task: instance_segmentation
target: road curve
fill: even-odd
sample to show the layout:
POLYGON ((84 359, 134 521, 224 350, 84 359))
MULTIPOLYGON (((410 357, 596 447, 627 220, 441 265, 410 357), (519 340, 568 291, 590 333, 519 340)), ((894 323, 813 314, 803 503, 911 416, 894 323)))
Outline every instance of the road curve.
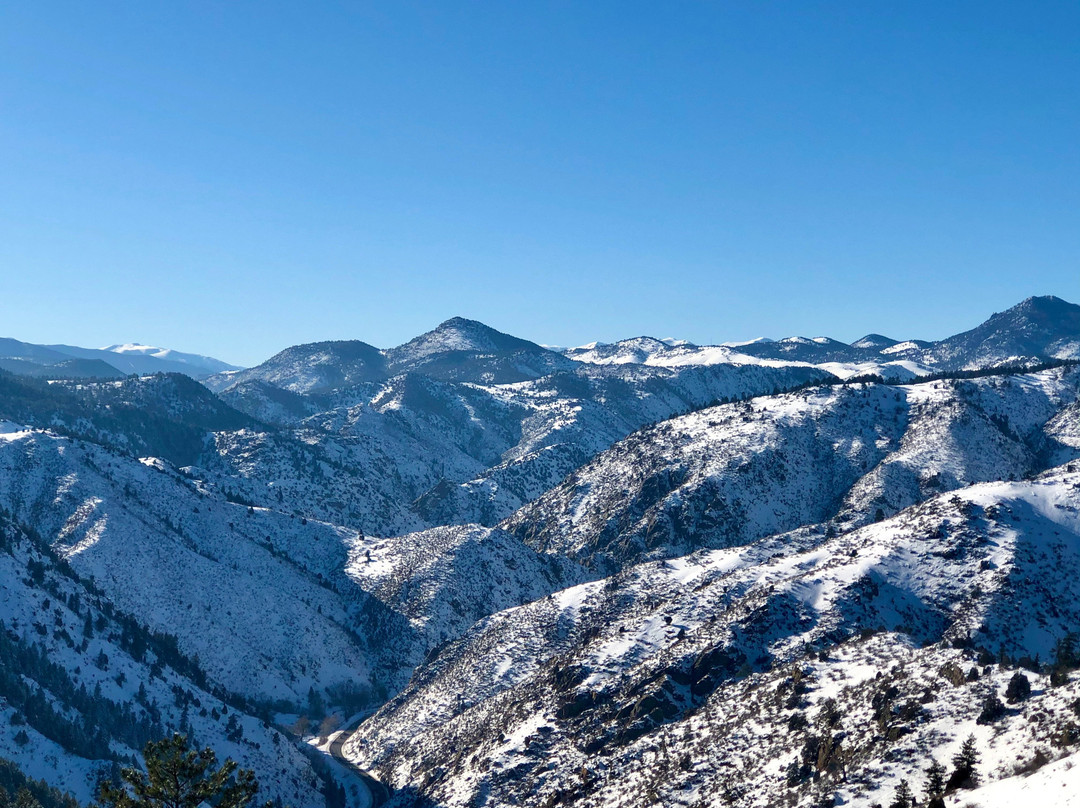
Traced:
POLYGON ((368 715, 363 715, 341 730, 330 744, 328 748, 330 755, 342 765, 359 778, 367 788, 371 796, 371 801, 372 808, 378 808, 389 800, 390 792, 388 787, 365 771, 361 769, 344 756, 344 745, 354 734, 358 726, 368 715))

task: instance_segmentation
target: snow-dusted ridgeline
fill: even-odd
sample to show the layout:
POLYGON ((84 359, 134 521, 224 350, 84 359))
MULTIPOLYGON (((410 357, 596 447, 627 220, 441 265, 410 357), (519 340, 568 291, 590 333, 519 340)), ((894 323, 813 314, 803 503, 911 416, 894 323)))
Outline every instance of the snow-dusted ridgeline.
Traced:
POLYGON ((1032 482, 986 483, 935 498, 886 520, 828 539, 822 530, 801 531, 745 547, 638 566, 607 580, 574 588, 488 618, 419 671, 408 688, 362 728, 350 752, 406 792, 445 806, 469 805, 481 794, 490 804, 556 804, 560 798, 581 805, 698 805, 729 793, 733 805, 818 805, 826 793, 854 806, 886 801, 901 776, 918 786, 931 756, 945 763, 970 731, 983 749, 983 782, 1009 777, 1041 748, 1051 757, 1069 753, 1053 741, 1074 719, 1068 706, 1080 693, 1079 677, 1052 689, 1047 676, 1030 673, 1035 696, 987 726, 975 723, 987 694, 1003 692, 1015 670, 996 664, 996 653, 1049 657, 1055 642, 1080 623, 1080 474, 1060 469, 1032 482), (787 778, 811 735, 828 698, 836 699, 837 720, 827 729, 845 751, 817 773, 817 754, 806 777, 787 778), (991 650, 991 663, 977 659, 980 647, 991 650), (972 666, 979 678, 965 680, 972 666))
MULTIPOLYGON (((284 724, 343 686, 401 691, 345 748, 398 788, 395 805, 667 805, 886 804, 901 776, 917 787, 931 755, 945 762, 970 730, 983 750, 982 785, 969 796, 995 806, 1040 787, 1070 789, 1076 683, 1029 670, 1033 696, 985 724, 974 722, 989 693, 1003 693, 1019 656, 1046 655, 1078 623, 1076 499, 1080 428, 1075 367, 919 382, 928 373, 1076 358, 1080 308, 1054 298, 1032 298, 967 332, 935 344, 870 335, 849 345, 823 337, 707 346, 646 338, 557 352, 460 317, 389 351, 354 341, 295 346, 252 370, 228 370, 199 385, 183 375, 87 382, 104 361, 9 341, 11 367, 52 377, 69 369, 76 382, 1 382, 0 497, 12 535, 31 532, 0 556, 6 635, 21 648, 38 643, 81 683, 130 714, 140 732, 182 728, 255 769, 274 794, 294 806, 320 804, 314 773, 255 700, 278 699, 284 724), (177 652, 132 650, 131 621, 175 638, 177 652), (869 373, 895 384, 836 383, 869 373), (55 552, 91 585, 69 577, 55 552)), ((61 749, 4 703, 0 753, 84 796, 106 758, 136 753, 135 734, 117 731, 101 755, 61 749)), ((186 358, 142 346, 114 346, 113 357, 160 363, 186 358)), ((39 683, 62 711, 71 697, 60 681, 39 683)))

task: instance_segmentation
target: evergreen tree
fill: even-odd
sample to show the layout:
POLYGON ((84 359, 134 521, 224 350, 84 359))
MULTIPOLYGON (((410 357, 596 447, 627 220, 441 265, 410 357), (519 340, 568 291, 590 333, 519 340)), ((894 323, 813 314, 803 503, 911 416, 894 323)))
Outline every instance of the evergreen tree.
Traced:
POLYGON ((325 714, 326 706, 321 694, 315 691, 313 687, 309 687, 309 692, 307 698, 308 708, 308 712, 311 717, 317 719, 321 719, 325 714))
POLYGON ((1006 691, 1006 698, 1010 703, 1014 703, 1025 700, 1030 696, 1031 690, 1030 680, 1022 672, 1017 671, 1011 678, 1006 691))
POLYGON ((81 808, 71 795, 62 793, 42 780, 35 780, 26 776, 13 762, 0 758, 0 808, 81 808))
POLYGON ((926 795, 928 808, 937 808, 937 806, 944 806, 943 797, 945 789, 945 781, 946 767, 933 758, 926 772, 926 782, 924 789, 926 795))
POLYGON ((976 775, 976 767, 980 761, 980 757, 976 747, 976 741, 974 735, 969 735, 962 745, 958 753, 953 757, 954 771, 949 779, 947 787, 952 788, 963 786, 971 783, 976 775))
POLYGON ((1056 642, 1054 650, 1054 667, 1066 670, 1080 667, 1080 638, 1074 633, 1070 632, 1056 642))
POLYGON ((170 738, 148 743, 144 750, 146 773, 134 768, 125 768, 121 774, 126 786, 116 787, 106 782, 101 787, 98 808, 197 808, 203 801, 218 808, 247 808, 260 788, 252 770, 238 769, 235 762, 228 758, 218 769, 216 755, 209 747, 201 751, 190 750, 186 736, 175 734, 170 738))
POLYGON ((889 808, 911 808, 913 801, 913 795, 907 780, 902 779, 896 789, 894 798, 889 808))
POLYGON ((992 723, 1005 715, 1006 711, 1005 705, 1001 701, 995 694, 992 693, 984 700, 982 709, 977 719, 977 724, 988 724, 992 723))
POLYGON ((28 789, 24 787, 19 789, 14 799, 11 804, 13 808, 42 808, 41 804, 37 801, 28 789))
POLYGON ((798 758, 791 761, 785 770, 785 776, 786 784, 790 787, 794 787, 800 784, 803 779, 803 768, 798 758))

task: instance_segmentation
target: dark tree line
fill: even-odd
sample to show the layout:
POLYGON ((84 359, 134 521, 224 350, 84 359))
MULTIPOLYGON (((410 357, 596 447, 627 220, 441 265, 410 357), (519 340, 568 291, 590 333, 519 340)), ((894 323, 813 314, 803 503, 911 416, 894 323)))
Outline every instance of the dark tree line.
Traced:
POLYGON ((0 621, 0 692, 17 711, 20 719, 72 753, 88 759, 123 759, 110 751, 110 743, 114 740, 133 748, 140 748, 148 741, 165 733, 154 709, 136 710, 129 704, 119 704, 103 696, 99 686, 92 692, 74 683, 64 667, 51 661, 41 644, 24 642, 0 621), (73 717, 55 706, 56 702, 78 715, 73 717))
POLYGON ((62 792, 42 781, 28 777, 11 761, 0 759, 0 808, 80 808, 79 804, 71 795, 62 792))

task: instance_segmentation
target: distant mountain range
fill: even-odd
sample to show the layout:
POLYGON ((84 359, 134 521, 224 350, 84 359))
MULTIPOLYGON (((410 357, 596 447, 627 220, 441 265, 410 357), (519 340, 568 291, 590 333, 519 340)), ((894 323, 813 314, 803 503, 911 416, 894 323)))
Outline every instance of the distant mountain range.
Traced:
POLYGON ((848 344, 826 337, 791 337, 775 340, 765 338, 742 343, 727 343, 717 346, 698 346, 688 343, 642 337, 607 344, 596 344, 564 350, 563 354, 579 361, 604 364, 633 363, 669 366, 762 360, 820 365, 842 376, 854 372, 870 372, 901 379, 937 372, 1030 363, 1047 359, 1080 359, 1080 307, 1054 296, 1031 297, 1005 312, 997 314, 975 328, 940 341, 899 340, 873 333, 848 344))
POLYGON ((578 348, 552 349, 496 331, 480 322, 455 317, 403 345, 385 350, 360 341, 320 342, 290 347, 260 365, 239 372, 216 374, 205 381, 217 391, 257 380, 297 394, 318 394, 340 390, 362 382, 382 381, 408 372, 442 380, 492 384, 519 382, 574 369, 573 362, 597 365, 637 365, 668 368, 717 365, 816 366, 842 378, 868 373, 901 380, 939 372, 1061 359, 1080 359, 1080 307, 1053 296, 1031 297, 973 329, 939 341, 899 340, 872 333, 850 344, 825 337, 792 337, 700 346, 684 341, 643 336, 610 343, 593 343, 578 348))
POLYGON ((683 340, 641 337, 564 349, 551 349, 498 331, 476 321, 456 317, 398 347, 384 350, 358 340, 325 341, 289 347, 254 368, 243 369, 211 357, 132 343, 92 349, 66 345, 39 345, 0 337, 0 369, 18 374, 47 378, 117 378, 124 375, 178 372, 203 380, 215 391, 257 380, 294 393, 323 393, 365 382, 382 381, 404 373, 417 373, 442 380, 503 384, 537 378, 574 367, 567 360, 599 365, 634 364, 663 367, 698 365, 772 363, 819 366, 841 377, 870 372, 901 380, 936 372, 1047 360, 1080 358, 1080 307, 1054 296, 1032 297, 970 330, 940 341, 900 340, 873 333, 849 344, 827 337, 791 337, 699 346, 683 340))
POLYGON ((145 740, 180 730, 256 771, 270 798, 300 808, 335 808, 364 802, 361 784, 322 760, 337 717, 372 715, 333 747, 394 789, 386 808, 709 805, 886 805, 902 779, 920 787, 930 759, 948 763, 968 734, 975 734, 984 763, 970 801, 987 807, 1034 804, 1027 787, 1077 794, 1080 777, 1080 633, 1080 305, 1038 296, 945 341, 925 342, 870 334, 852 343, 801 337, 704 346, 650 336, 556 351, 459 317, 392 349, 349 340, 291 346, 252 369, 138 344, 92 350, 0 340, 0 757, 89 803, 100 780, 134 759, 145 740), (1003 704, 1017 675, 1030 680, 1029 696, 1003 704))
POLYGON ((137 344, 119 344, 100 349, 91 349, 66 345, 39 345, 8 338, 0 338, 0 368, 16 374, 53 379, 95 378, 104 379, 158 373, 182 373, 200 379, 215 373, 239 369, 238 367, 210 357, 137 344))

